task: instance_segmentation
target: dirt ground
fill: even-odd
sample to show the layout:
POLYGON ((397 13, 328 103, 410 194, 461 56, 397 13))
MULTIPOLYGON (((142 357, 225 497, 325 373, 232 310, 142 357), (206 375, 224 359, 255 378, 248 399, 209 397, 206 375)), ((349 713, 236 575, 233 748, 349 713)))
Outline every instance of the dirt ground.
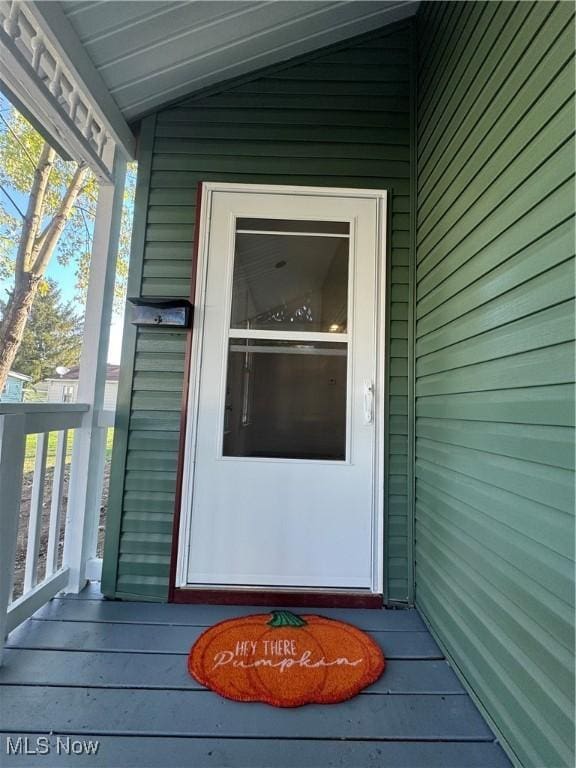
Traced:
MULTIPOLYGON (((22 492, 21 510, 17 542, 13 596, 14 600, 22 594, 25 567, 33 473, 33 471, 24 475, 22 492)), ((50 509, 52 493, 53 467, 46 470, 42 519, 38 565, 38 582, 42 579, 45 573, 48 538, 50 509)), ((104 486, 99 518, 97 556, 102 557, 105 521, 108 502, 108 492, 110 468, 110 462, 106 461, 104 475, 104 486)), ((69 469, 66 469, 64 481, 63 498, 63 506, 67 503, 68 495, 69 469)), ((58 563, 61 563, 64 539, 64 520, 62 520, 59 541, 59 556, 58 563)))

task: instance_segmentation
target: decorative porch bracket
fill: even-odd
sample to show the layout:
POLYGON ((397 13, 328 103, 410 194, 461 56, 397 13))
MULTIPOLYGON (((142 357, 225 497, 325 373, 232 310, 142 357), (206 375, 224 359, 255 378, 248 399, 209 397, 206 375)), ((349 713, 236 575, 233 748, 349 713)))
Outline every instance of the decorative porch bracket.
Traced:
POLYGON ((20 2, 20 0, 0 0, 0 79, 4 84, 9 96, 50 139, 55 148, 78 161, 83 160, 92 168, 101 182, 111 183, 113 171, 110 161, 113 154, 109 149, 118 146, 128 158, 134 157, 134 137, 118 108, 67 19, 57 3, 20 2))
POLYGON ((87 582, 86 565, 95 557, 105 457, 107 424, 102 419, 110 328, 114 295, 114 287, 126 168, 126 158, 116 149, 112 164, 114 184, 100 184, 99 189, 93 240, 77 399, 92 406, 85 415, 75 437, 72 457, 64 561, 71 570, 66 592, 79 592, 87 582))

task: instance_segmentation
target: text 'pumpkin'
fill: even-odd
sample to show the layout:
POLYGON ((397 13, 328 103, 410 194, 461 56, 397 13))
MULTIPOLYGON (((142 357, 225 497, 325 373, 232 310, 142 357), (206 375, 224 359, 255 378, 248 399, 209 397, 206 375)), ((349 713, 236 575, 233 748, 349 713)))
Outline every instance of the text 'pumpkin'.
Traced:
POLYGON ((288 611, 275 611, 271 614, 258 614, 221 622, 204 632, 191 649, 188 660, 189 673, 201 683, 224 697, 240 701, 258 701, 281 707, 294 707, 309 703, 335 703, 352 697, 379 678, 385 667, 384 655, 379 647, 369 636, 352 625, 315 615, 298 616, 288 611))

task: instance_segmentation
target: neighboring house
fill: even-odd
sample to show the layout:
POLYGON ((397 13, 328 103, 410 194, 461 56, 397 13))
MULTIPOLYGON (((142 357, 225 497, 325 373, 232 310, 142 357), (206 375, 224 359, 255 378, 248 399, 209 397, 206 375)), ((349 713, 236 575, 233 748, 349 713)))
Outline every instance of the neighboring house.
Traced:
MULTIPOLYGON (((79 366, 74 366, 64 375, 53 378, 49 378, 40 383, 47 386, 46 402, 76 402, 79 374, 79 366)), ((119 366, 108 364, 107 368, 104 401, 104 410, 115 411, 118 388, 119 366)))
POLYGON ((6 403, 11 402, 22 402, 24 398, 24 387, 27 382, 31 381, 31 377, 14 371, 10 371, 5 384, 0 394, 0 402, 6 403))

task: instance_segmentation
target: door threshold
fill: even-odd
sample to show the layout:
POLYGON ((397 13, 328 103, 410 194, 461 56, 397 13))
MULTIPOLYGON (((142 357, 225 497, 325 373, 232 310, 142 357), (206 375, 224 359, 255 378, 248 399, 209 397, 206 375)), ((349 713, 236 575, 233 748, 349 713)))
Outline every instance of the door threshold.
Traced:
POLYGON ((264 606, 311 607, 340 608, 360 608, 379 609, 383 607, 383 595, 365 591, 339 590, 331 591, 282 589, 274 588, 270 589, 256 588, 220 588, 189 587, 174 589, 168 601, 175 603, 184 604, 254 605, 264 606))

